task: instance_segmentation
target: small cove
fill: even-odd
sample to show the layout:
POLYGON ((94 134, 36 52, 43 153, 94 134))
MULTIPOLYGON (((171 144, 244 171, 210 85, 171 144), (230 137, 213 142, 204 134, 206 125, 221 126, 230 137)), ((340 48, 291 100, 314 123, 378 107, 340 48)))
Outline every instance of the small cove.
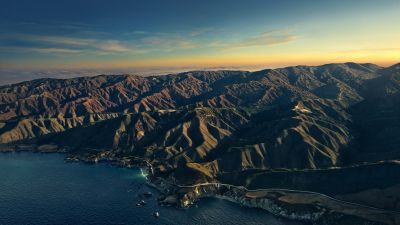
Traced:
POLYGON ((145 180, 139 169, 132 169, 116 167, 105 163, 91 164, 65 162, 63 154, 46 154, 26 152, 19 153, 0 153, 0 225, 20 225, 37 224, 50 225, 108 224, 198 224, 257 224, 280 225, 294 225, 299 223, 285 220, 275 217, 260 209, 253 209, 243 208, 236 204, 227 201, 214 198, 201 200, 197 206, 186 209, 178 209, 171 207, 163 207, 158 205, 156 200, 157 194, 155 190, 143 184, 145 180), (155 194, 150 198, 146 199, 141 196, 145 191, 150 191, 155 194), (147 204, 139 207, 135 205, 142 199, 146 200, 147 204), (152 214, 157 211, 161 214, 157 220, 152 214))

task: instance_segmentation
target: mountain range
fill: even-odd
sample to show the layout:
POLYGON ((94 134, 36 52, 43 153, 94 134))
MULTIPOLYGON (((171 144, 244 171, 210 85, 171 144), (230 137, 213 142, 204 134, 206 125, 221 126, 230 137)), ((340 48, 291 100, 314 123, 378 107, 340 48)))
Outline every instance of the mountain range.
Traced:
POLYGON ((253 188, 285 188, 320 192, 337 198, 388 210, 400 210, 400 167, 397 162, 400 158, 400 64, 384 67, 372 64, 343 63, 317 66, 298 66, 249 72, 245 71, 196 71, 158 76, 118 75, 104 75, 66 79, 38 79, 0 87, 0 142, 5 146, 31 144, 42 150, 50 147, 65 151, 71 156, 100 158, 104 156, 118 158, 138 157, 152 164, 155 176, 184 185, 218 181, 253 188), (387 199, 376 200, 370 193, 377 193, 387 199))

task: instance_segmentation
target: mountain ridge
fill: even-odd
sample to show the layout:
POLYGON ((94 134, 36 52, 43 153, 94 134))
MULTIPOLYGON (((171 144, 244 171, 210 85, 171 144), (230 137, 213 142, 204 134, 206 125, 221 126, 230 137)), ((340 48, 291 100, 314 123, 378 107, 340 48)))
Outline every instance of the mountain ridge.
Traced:
MULTIPOLYGON (((298 147, 314 150, 300 155, 311 157, 309 164, 300 166, 317 168, 312 159, 315 154, 330 158, 330 163, 325 166, 335 166, 344 153, 340 153, 340 148, 351 148, 355 138, 352 134, 354 116, 351 112, 360 111, 363 102, 373 101, 378 96, 392 95, 400 90, 396 67, 383 68, 373 64, 342 63, 344 64, 327 64, 320 66, 297 66, 251 72, 243 71, 196 71, 150 77, 142 77, 135 75, 104 75, 67 79, 41 79, 4 86, 0 90, 0 117, 5 125, 0 128, 0 136, 3 143, 38 137, 54 132, 63 132, 71 128, 89 126, 99 120, 111 118, 143 112, 175 111, 170 113, 179 115, 175 110, 197 113, 202 108, 210 114, 212 108, 226 108, 229 112, 237 108, 249 122, 237 131, 245 138, 246 126, 253 128, 262 124, 260 133, 273 127, 282 134, 273 133, 261 135, 257 141, 249 137, 247 141, 250 145, 268 142, 270 149, 268 153, 271 157, 275 154, 279 155, 287 150, 276 150, 290 142, 288 138, 296 138, 309 147, 298 147), (23 119, 24 122, 9 122, 23 119), (277 113, 281 115, 272 120, 277 113)), ((202 119, 197 118, 196 126, 200 126, 202 119)), ((275 157, 271 164, 276 164, 279 159, 275 157)), ((243 139, 239 145, 247 145, 243 139)), ((184 139, 191 139, 184 135, 184 139)), ((283 163, 283 167, 289 166, 283 163)), ((296 163, 290 167, 296 167, 296 163)))
POLYGON ((386 176, 393 178, 398 165, 379 163, 400 160, 400 68, 397 64, 386 68, 371 64, 342 63, 317 66, 298 66, 256 71, 194 71, 162 76, 143 77, 135 75, 104 75, 67 79, 40 79, 0 87, 0 142, 4 145, 17 145, 32 144, 39 149, 48 146, 65 151, 69 157, 92 161, 103 159, 121 159, 142 158, 152 165, 154 176, 168 181, 189 185, 205 182, 228 181, 239 185, 263 188, 276 182, 282 186, 293 185, 298 181, 304 190, 314 190, 318 173, 333 174, 336 180, 344 179, 350 187, 342 187, 340 194, 331 189, 333 194, 348 199, 376 189, 393 190, 393 182, 382 178, 386 176), (365 177, 369 168, 378 168, 380 172, 371 173, 371 179, 378 179, 381 183, 365 184, 361 177, 365 177), (360 178, 348 178, 345 171, 351 168, 352 174, 360 173, 360 178), (363 190, 353 190, 350 186, 362 183, 363 190), (285 170, 288 174, 279 179, 281 172, 285 170), (380 171, 391 171, 386 174, 380 171))

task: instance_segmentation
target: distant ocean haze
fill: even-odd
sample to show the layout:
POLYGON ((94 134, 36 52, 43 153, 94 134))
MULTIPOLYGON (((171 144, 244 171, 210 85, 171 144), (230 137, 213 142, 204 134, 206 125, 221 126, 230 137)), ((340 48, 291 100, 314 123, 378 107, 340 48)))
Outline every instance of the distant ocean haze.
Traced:
POLYGON ((4 69, 0 68, 0 85, 11 84, 31 80, 43 78, 48 78, 65 79, 79 77, 90 76, 103 75, 101 74, 111 75, 132 74, 144 76, 159 75, 163 75, 173 73, 178 73, 186 71, 199 70, 239 70, 252 71, 264 68, 266 67, 261 65, 259 66, 226 66, 204 67, 195 66, 191 67, 156 67, 136 68, 114 69, 4 69))

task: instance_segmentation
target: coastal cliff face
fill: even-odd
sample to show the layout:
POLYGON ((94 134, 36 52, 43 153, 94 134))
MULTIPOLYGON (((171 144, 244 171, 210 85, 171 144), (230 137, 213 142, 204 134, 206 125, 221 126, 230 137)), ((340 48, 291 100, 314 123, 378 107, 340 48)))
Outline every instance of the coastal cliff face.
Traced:
MULTIPOLYGON (((400 199, 398 184, 400 167, 397 161, 400 157, 400 67, 396 65, 385 68, 370 64, 344 63, 311 67, 300 66, 252 72, 240 71, 198 71, 160 76, 144 77, 133 75, 106 75, 67 79, 40 79, 0 87, 0 141, 2 150, 14 151, 34 148, 38 151, 64 151, 69 158, 95 162, 103 160, 117 162, 123 166, 142 165, 151 165, 152 176, 177 185, 191 185, 209 182, 223 182, 252 189, 267 188, 283 188, 319 192, 352 201, 389 210, 399 210, 398 204, 388 199, 400 199), (375 201, 366 196, 360 200, 360 194, 372 192, 385 196, 387 200, 375 205, 375 201)), ((241 198, 223 195, 250 207, 268 205, 269 200, 241 198)), ((291 213, 296 211, 288 211, 286 217, 290 217, 291 213)), ((184 199, 180 195, 177 201, 184 199)), ((326 213, 321 217, 328 218, 326 213)))
POLYGON ((313 192, 301 191, 296 191, 284 189, 269 189, 249 190, 244 187, 218 183, 206 183, 189 186, 180 186, 168 185, 162 182, 157 182, 157 187, 167 188, 162 190, 163 194, 160 199, 162 204, 175 205, 182 207, 188 207, 202 198, 215 197, 230 201, 251 208, 261 208, 276 216, 294 220, 304 221, 313 224, 363 224, 367 225, 376 224, 398 224, 400 221, 400 215, 391 213, 386 211, 370 207, 360 207, 360 205, 338 200, 325 195, 313 192))

